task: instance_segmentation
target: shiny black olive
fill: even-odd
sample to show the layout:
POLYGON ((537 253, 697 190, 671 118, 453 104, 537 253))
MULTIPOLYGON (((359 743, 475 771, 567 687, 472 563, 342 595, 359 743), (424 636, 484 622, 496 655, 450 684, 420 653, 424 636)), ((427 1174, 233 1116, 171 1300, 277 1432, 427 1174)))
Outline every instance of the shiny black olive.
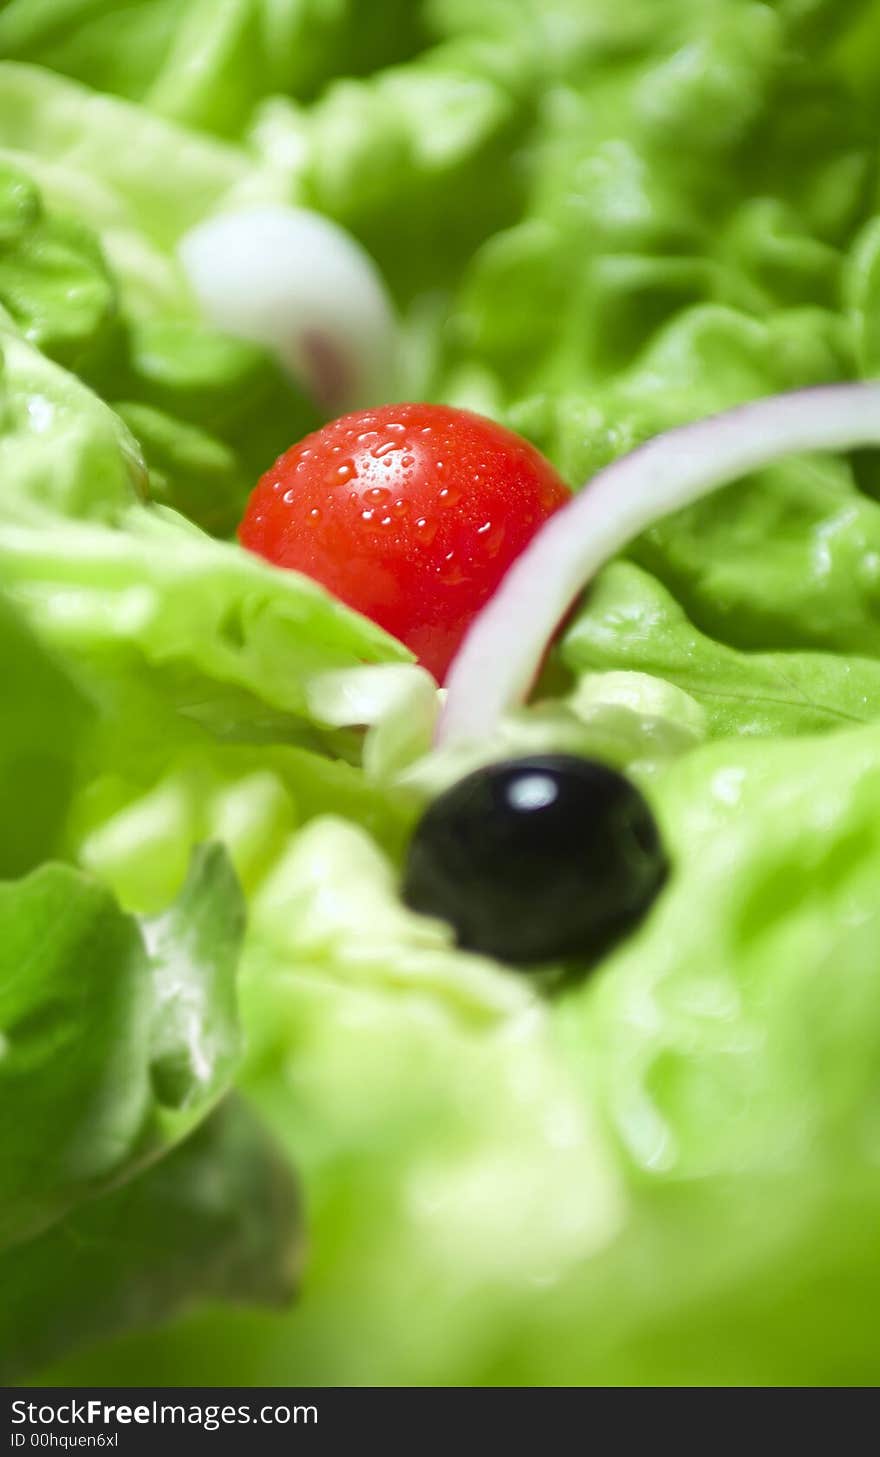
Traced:
POLYGON ((460 945, 518 965, 576 958, 581 964, 593 961, 640 920, 660 890, 667 873, 667 863, 656 822, 640 792, 626 777, 608 766, 575 756, 551 754, 492 764, 473 772, 432 801, 414 831, 405 865, 403 895, 410 908, 451 922, 460 945))

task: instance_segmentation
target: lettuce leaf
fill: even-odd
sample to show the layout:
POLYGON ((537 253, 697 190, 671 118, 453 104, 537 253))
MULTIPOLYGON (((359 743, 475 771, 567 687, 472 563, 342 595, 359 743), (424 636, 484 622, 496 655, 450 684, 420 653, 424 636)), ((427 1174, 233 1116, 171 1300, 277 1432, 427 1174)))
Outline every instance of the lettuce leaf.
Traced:
POLYGON ((0 403, 4 430, 0 436, 0 469, 3 479, 2 514, 7 517, 32 517, 67 513, 97 520, 112 520, 124 507, 133 503, 145 487, 146 471, 138 445, 119 417, 83 384, 27 343, 0 311, 0 403))
POLYGON ((141 924, 121 910, 109 891, 70 866, 47 863, 21 880, 0 883, 2 1057, 0 1065, 4 1115, 0 1149, 4 1191, 0 1237, 3 1246, 34 1236, 77 1204, 125 1178, 191 1129, 229 1084, 239 1051, 234 980, 244 916, 234 877, 223 850, 215 846, 196 855, 179 901, 162 917, 141 924))
POLYGON ((205 1299, 278 1305, 290 1298, 296 1286, 301 1260, 299 1195, 285 1159, 241 1101, 228 1099, 180 1147, 103 1198, 83 1205, 42 1235, 0 1256, 4 1298, 0 1319, 0 1376, 6 1384, 21 1379, 45 1362, 87 1342, 159 1323, 205 1299))
MULTIPOLYGON (((247 182, 248 158, 235 146, 196 135, 141 108, 92 91, 41 68, 5 61, 0 66, 0 130, 7 159, 32 172, 39 187, 48 189, 50 205, 76 213, 73 198, 81 196, 80 221, 88 225, 90 220, 82 203, 97 197, 104 200, 98 218, 115 202, 115 220, 141 232, 153 245, 165 251, 199 218, 230 200, 247 182), (126 145, 107 146, 108 137, 125 137, 126 145)), ((255 178, 252 184, 259 187, 266 179, 255 178)))
MULTIPOLYGON (((217 332, 197 320, 174 255, 149 241, 133 221, 122 229, 113 208, 124 216, 128 202, 124 183, 114 177, 107 224, 91 205, 83 207, 73 184, 75 215, 70 217, 71 198, 49 208, 34 180, 35 152, 22 150, 18 165, 0 162, 0 303, 28 344, 42 351, 35 359, 15 334, 4 334, 4 377, 10 433, 16 418, 22 422, 12 440, 17 462, 8 475, 18 491, 75 514, 97 515, 104 504, 100 481, 108 473, 114 434, 123 453, 134 460, 140 486, 158 500, 175 506, 218 535, 232 534, 253 483, 294 436, 304 434, 318 422, 314 409, 261 349, 217 332), (26 427, 35 465, 49 452, 61 454, 59 417, 64 406, 63 426, 71 437, 64 479, 76 479, 79 491, 54 485, 52 492, 18 466, 26 427), (116 409, 113 416, 71 376, 54 369, 42 355, 71 371, 116 409), (85 498, 82 481, 94 475, 93 491, 85 498)), ((56 98, 52 90, 22 141, 35 148, 43 118, 56 98)), ((0 71, 0 106, 5 79, 0 71)))
POLYGON ((772 652, 745 652, 711 639, 689 621, 678 601, 658 582, 632 563, 619 562, 602 572, 585 606, 565 635, 561 656, 574 670, 646 670, 683 689, 705 707, 712 736, 812 733, 875 719, 880 711, 880 665, 876 658, 791 649, 772 652))
MULTIPOLYGON (((313 696, 328 674, 369 672, 358 665, 371 662, 425 677, 406 665, 407 650, 303 577, 276 569, 234 545, 217 542, 173 514, 138 506, 114 530, 73 521, 42 528, 0 523, 0 579, 37 645, 64 664, 74 688, 93 707, 74 758, 65 758, 69 793, 52 820, 58 836, 52 847, 100 875, 131 909, 154 913, 179 893, 194 845, 221 836, 248 891, 258 883, 294 826, 323 811, 344 813, 373 832, 387 849, 399 850, 412 811, 407 797, 390 779, 367 781, 360 768, 333 757, 341 749, 358 758, 360 736, 328 724, 313 696)), ((45 711, 34 688, 32 717, 42 725, 34 739, 34 749, 47 737, 45 711)))
POLYGON ((0 1370, 7 1381, 86 1339, 170 1314, 199 1294, 274 1301, 290 1295, 291 1243, 299 1224, 289 1173, 249 1117, 232 1109, 216 1118, 208 1115, 231 1084, 241 1052, 235 977, 243 929, 243 901, 228 858, 218 845, 198 849, 177 900, 159 913, 141 919, 124 912, 108 889, 81 871, 44 858, 57 852, 90 735, 96 729, 97 705, 48 654, 7 605, 0 600, 0 641, 11 699, 0 736, 0 802, 7 827, 19 826, 4 837, 3 872, 24 877, 0 881, 0 1183, 0 1259, 6 1296, 0 1321, 0 1370), (70 1253, 75 1246, 77 1279, 69 1278, 70 1253), (208 1116, 205 1128, 173 1151, 208 1116))
POLYGON ((4 834, 0 843, 0 877, 9 878, 25 873, 58 851, 76 783, 76 764, 88 731, 94 727, 94 706, 58 661, 46 654, 5 600, 0 597, 0 652, 4 669, 5 701, 0 724, 0 823, 16 831, 4 834))
POLYGON ((260 0, 224 0, 221 7, 199 0, 140 0, 110 14, 86 0, 11 0, 0 17, 0 53, 11 59, 34 61, 107 92, 144 102, 152 110, 190 126, 228 136, 239 132, 258 98, 277 91, 311 95, 335 73, 356 74, 370 70, 378 61, 405 56, 420 34, 419 11, 406 0, 389 0, 379 26, 354 0, 285 0, 268 6, 260 0))
POLYGON ((12 600, 19 603, 49 641, 99 659, 103 648, 112 645, 123 663, 127 653, 142 654, 147 664, 172 672, 178 666, 203 680, 227 683, 291 715, 308 716, 306 683, 311 672, 360 662, 408 661, 408 651, 371 622, 345 608, 309 578, 276 568, 234 545, 216 541, 172 513, 136 507, 126 515, 119 530, 112 531, 67 521, 53 529, 0 524, 0 573, 12 600))

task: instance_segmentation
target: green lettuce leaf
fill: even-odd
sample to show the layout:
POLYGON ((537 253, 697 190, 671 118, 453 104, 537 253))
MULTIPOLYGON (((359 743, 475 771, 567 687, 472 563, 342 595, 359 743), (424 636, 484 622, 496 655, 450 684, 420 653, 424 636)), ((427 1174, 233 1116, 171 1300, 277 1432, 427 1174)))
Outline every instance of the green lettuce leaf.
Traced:
POLYGON ((0 821, 6 829, 0 841, 0 877, 9 878, 25 873, 59 850, 76 782, 76 765, 87 734, 94 725, 94 707, 58 661, 47 655, 4 599, 0 597, 0 655, 3 665, 5 693, 4 711, 0 720, 0 821))
MULTIPOLYGON (((138 507, 126 514, 120 530, 108 530, 72 520, 47 527, 0 523, 0 581, 43 640, 118 685, 128 678, 132 693, 159 684, 173 705, 177 700, 193 719, 211 719, 231 737, 243 701, 257 716, 280 719, 311 719, 308 684, 314 674, 363 662, 407 661, 411 654, 375 624, 344 607, 308 577, 278 569, 235 545, 217 542, 173 513, 138 507)), ((251 734, 260 734, 259 721, 251 721, 251 734)))
POLYGON ((575 670, 646 670, 686 691, 704 707, 712 736, 810 733, 874 719, 880 714, 880 663, 874 658, 795 650, 747 653, 708 638, 689 621, 683 609, 665 588, 637 566, 620 561, 601 574, 585 606, 565 635, 561 656, 575 670))
POLYGON ((0 301, 29 341, 58 362, 75 369, 82 367, 91 352, 109 351, 115 322, 116 300, 114 286, 94 237, 81 223, 45 215, 39 191, 22 171, 5 165, 0 170, 0 301))
POLYGON ((403 0, 393 0, 384 8, 381 26, 354 0, 285 0, 268 6, 261 0, 224 0, 220 7, 202 0, 136 0, 121 12, 109 12, 88 0, 11 0, 0 17, 0 53, 11 59, 34 61, 105 91, 143 102, 153 110, 190 126, 229 136, 239 132, 258 98, 277 91, 311 95, 334 74, 360 74, 379 62, 407 55, 421 32, 418 8, 403 0))
POLYGON ((3 482, 1 512, 5 518, 32 517, 53 513, 77 515, 101 521, 112 520, 145 489, 146 471, 138 445, 120 418, 81 382, 30 345, 0 312, 0 401, 3 429, 0 439, 0 470, 3 482))
MULTIPOLYGON (((195 316, 175 257, 149 242, 134 224, 121 230, 112 208, 124 210, 127 200, 116 178, 108 224, 75 194, 49 209, 33 179, 34 152, 22 152, 19 165, 0 162, 0 303, 29 344, 76 375, 117 410, 114 416, 74 380, 4 333, 4 384, 15 462, 8 473, 17 493, 48 501, 56 508, 81 515, 105 514, 110 483, 101 490, 115 436, 123 453, 136 458, 141 487, 219 535, 232 534, 254 481, 289 443, 318 424, 317 414, 263 350, 205 327, 195 316), (49 452, 62 454, 61 426, 71 435, 62 481, 49 492, 36 468, 49 452), (31 474, 21 468, 25 429, 35 464, 31 474)), ((40 133, 40 120, 56 98, 51 91, 26 139, 33 148, 40 133)))
POLYGON ((4 1298, 0 1320, 0 1379, 10 1384, 69 1349, 135 1328, 150 1327, 205 1299, 277 1305, 287 1301, 295 1290, 301 1262, 299 1195, 287 1162, 243 1103, 227 1099, 192 1136, 158 1163, 103 1198, 84 1205, 41 1236, 0 1256, 4 1298))
POLYGON ((4 1246, 35 1236, 71 1208, 128 1177, 191 1129, 229 1085, 239 1052, 233 979, 244 919, 237 884, 223 850, 215 846, 196 856, 179 902, 161 918, 141 924, 120 909, 110 892, 74 868, 48 863, 21 880, 0 884, 0 941, 3 966, 0 978, 0 1081, 3 1115, 0 1143, 3 1194, 0 1240, 4 1246))
MULTIPOLYGON (((6 59, 0 67, 0 132, 6 157, 32 173, 53 207, 80 214, 80 221, 90 224, 86 209, 92 199, 102 199, 98 221, 112 208, 117 224, 123 221, 140 232, 155 246, 165 251, 206 212, 218 209, 247 185, 248 159, 239 148, 197 135, 126 102, 97 93, 36 66, 20 65, 6 59), (117 145, 108 145, 108 138, 116 138, 117 145)), ((267 179, 256 176, 250 180, 259 197, 267 179)))
MULTIPOLYGON (((404 670, 413 674, 424 694, 426 676, 405 666, 406 650, 372 624, 341 606, 312 582, 208 536, 172 514, 140 507, 116 530, 70 521, 47 528, 0 524, 0 580, 38 645, 64 663, 73 683, 93 709, 75 754, 66 758, 69 792, 53 818, 58 850, 100 875, 132 910, 156 912, 178 893, 194 846, 206 839, 222 838, 248 891, 261 880, 293 827, 321 812, 342 812, 374 833, 386 848, 398 850, 412 812, 407 795, 388 778, 368 781, 358 766, 333 757, 338 748, 358 758, 360 733, 335 728, 314 693, 335 674, 404 670)), ((50 732, 34 688, 24 738, 33 719, 42 725, 32 744, 35 750, 50 732)))

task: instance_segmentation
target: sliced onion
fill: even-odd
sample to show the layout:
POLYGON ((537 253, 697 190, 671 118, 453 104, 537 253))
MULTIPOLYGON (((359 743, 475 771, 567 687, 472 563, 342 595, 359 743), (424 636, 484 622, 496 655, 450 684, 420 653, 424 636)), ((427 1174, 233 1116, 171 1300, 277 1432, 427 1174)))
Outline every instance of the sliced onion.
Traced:
POLYGON ((840 451, 880 444, 880 382, 821 386, 766 398, 661 434, 600 471, 589 484, 546 523, 509 570, 493 596, 472 624, 447 678, 447 702, 435 736, 438 745, 476 740, 491 732, 506 711, 526 698, 552 636, 573 602, 602 565, 657 520, 740 478, 788 455, 814 451, 840 451))
POLYGON ((237 336, 266 345, 328 415, 383 401, 394 388, 396 334, 393 310, 377 268, 360 244, 333 221, 309 210, 287 206, 263 207, 212 216, 189 231, 178 246, 181 262, 205 316, 217 326, 237 336))

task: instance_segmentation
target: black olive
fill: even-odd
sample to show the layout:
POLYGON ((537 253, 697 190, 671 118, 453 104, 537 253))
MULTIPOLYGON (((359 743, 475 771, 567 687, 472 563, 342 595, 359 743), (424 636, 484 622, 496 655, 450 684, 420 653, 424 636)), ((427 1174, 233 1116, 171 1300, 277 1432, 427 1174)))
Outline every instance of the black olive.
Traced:
POLYGON ((642 795, 626 777, 608 766, 575 756, 550 754, 492 764, 470 774, 433 800, 416 827, 408 851, 403 890, 405 902, 415 910, 450 921, 461 946, 517 965, 566 959, 592 962, 641 919, 663 884, 668 867, 656 823, 642 795))

